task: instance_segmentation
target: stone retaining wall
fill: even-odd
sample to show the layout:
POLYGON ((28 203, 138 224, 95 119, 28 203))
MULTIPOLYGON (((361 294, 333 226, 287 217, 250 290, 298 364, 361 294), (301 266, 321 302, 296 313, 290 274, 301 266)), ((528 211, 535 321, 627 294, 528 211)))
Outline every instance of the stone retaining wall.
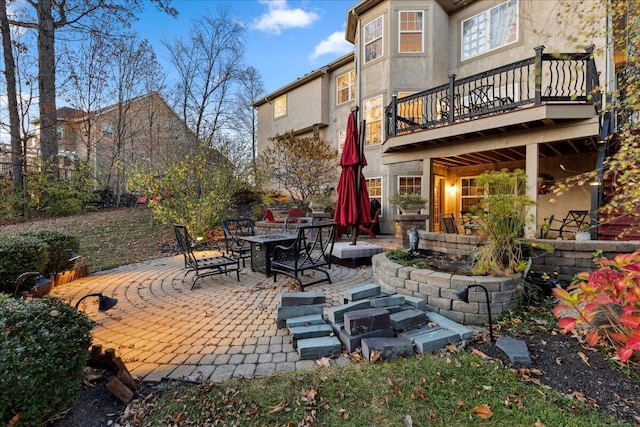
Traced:
POLYGON ((385 253, 375 255, 372 259, 373 275, 378 284, 383 288, 402 294, 424 299, 429 310, 437 313, 459 323, 474 324, 483 324, 488 322, 488 314, 485 294, 481 288, 470 288, 469 293, 469 303, 458 300, 455 292, 470 285, 481 285, 486 288, 489 294, 489 298, 492 315, 498 315, 512 309, 517 308, 522 291, 517 278, 494 277, 488 276, 466 276, 409 267, 404 267, 387 258, 385 253))
MULTIPOLYGON (((560 281, 570 282, 575 274, 586 271, 591 271, 595 268, 593 264, 593 253, 597 250, 602 250, 605 257, 611 259, 621 253, 631 253, 640 249, 640 241, 606 241, 600 240, 594 241, 554 240, 535 239, 531 242, 551 246, 553 252, 533 251, 532 256, 532 268, 540 271, 553 272, 558 272, 560 281)), ((462 255, 469 254, 475 247, 481 243, 481 239, 477 236, 449 234, 419 231, 420 239, 418 248, 433 250, 454 255, 462 255)))

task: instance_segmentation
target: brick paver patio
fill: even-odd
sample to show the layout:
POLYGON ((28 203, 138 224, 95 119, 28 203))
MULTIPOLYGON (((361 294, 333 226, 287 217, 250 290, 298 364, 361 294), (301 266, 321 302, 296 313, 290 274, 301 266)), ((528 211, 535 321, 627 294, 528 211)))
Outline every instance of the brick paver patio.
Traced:
MULTIPOLYGON (((290 279, 280 275, 277 282, 261 273, 251 271, 248 266, 241 270, 239 283, 234 274, 213 276, 199 280, 195 288, 191 291, 191 275, 182 283, 184 265, 181 255, 153 260, 98 272, 55 289, 53 295, 74 305, 83 295, 99 292, 118 299, 118 303, 113 309, 102 313, 98 311, 97 298, 86 298, 79 307, 97 323, 93 333, 93 343, 115 349, 133 375, 147 381, 159 381, 165 378, 179 378, 201 381, 215 381, 233 377, 245 377, 267 375, 278 372, 311 369, 315 366, 315 361, 301 360, 294 349, 287 331, 276 327, 276 312, 281 292, 289 290, 290 279)), ((370 266, 351 268, 333 264, 331 274, 333 284, 319 284, 304 289, 323 292, 327 298, 326 307, 341 303, 344 290, 372 281, 372 270, 370 266)), ((347 358, 341 357, 331 361, 337 364, 348 363, 347 358)))

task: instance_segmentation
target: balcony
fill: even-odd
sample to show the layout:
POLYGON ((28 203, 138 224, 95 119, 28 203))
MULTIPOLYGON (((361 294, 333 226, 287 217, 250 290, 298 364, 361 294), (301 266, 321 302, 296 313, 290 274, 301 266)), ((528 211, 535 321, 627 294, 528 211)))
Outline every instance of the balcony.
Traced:
MULTIPOLYGON (((458 79, 456 75, 450 75, 449 83, 401 98, 394 98, 385 111, 385 141, 383 150, 386 155, 441 143, 496 135, 577 120, 597 119, 600 109, 601 98, 597 72, 593 56, 593 47, 581 53, 545 54, 543 46, 535 49, 535 56, 474 75, 458 79)), ((549 146, 548 150, 557 154, 570 154, 585 151, 581 148, 571 148, 571 144, 562 144, 562 153, 557 147, 549 146)), ((566 134, 566 140, 581 138, 590 139, 588 135, 566 134)), ((484 163, 481 159, 471 159, 468 164, 484 163)), ((595 147, 597 140, 588 142, 595 147)), ((496 152, 496 161, 502 157, 496 152)))

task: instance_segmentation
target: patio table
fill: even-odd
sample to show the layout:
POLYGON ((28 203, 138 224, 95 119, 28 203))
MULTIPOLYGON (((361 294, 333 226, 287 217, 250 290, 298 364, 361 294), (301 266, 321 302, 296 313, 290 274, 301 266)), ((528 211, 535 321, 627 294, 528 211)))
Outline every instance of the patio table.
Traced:
POLYGON ((273 248, 278 245, 286 245, 290 244, 296 240, 298 234, 286 233, 272 233, 268 234, 238 237, 250 243, 251 251, 251 267, 252 271, 257 271, 265 273, 267 276, 271 276, 271 258, 273 254, 273 248))

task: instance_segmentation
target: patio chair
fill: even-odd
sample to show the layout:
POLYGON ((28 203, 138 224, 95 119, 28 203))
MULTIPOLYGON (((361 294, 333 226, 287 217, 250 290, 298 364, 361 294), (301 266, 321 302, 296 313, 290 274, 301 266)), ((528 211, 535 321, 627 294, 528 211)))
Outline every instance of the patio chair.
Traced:
POLYGON ((474 235, 478 235, 477 225, 474 221, 473 216, 472 218, 471 212, 467 211, 461 211, 462 226, 465 234, 474 235))
POLYGON ((243 267, 245 267, 245 259, 251 257, 251 248, 249 243, 241 238, 244 236, 252 236, 258 234, 252 219, 246 218, 239 218, 237 219, 226 219, 222 221, 222 225, 224 233, 225 246, 227 255, 237 259, 242 260, 243 267))
POLYGON ((553 214, 548 218, 544 218, 544 224, 541 230, 540 238, 545 239, 547 238, 549 231, 558 232, 558 237, 562 238, 564 232, 578 232, 590 213, 586 210, 569 210, 565 217, 561 220, 555 219, 553 214))
POLYGON ((284 219, 282 233, 297 233, 298 227, 306 225, 313 225, 315 218, 313 217, 306 217, 298 216, 300 217, 293 216, 293 217, 289 216, 284 219))
POLYGON ((284 220, 280 218, 276 218, 273 213, 274 212, 269 209, 266 209, 265 212, 265 217, 268 223, 280 223, 284 222, 284 220))
POLYGON ((381 210, 377 209, 374 216, 369 224, 363 225, 359 225, 358 227, 358 231, 365 234, 369 235, 371 238, 375 238, 375 233, 374 229, 378 222, 381 210))
POLYGON ((290 210, 288 214, 288 217, 301 217, 303 216, 303 212, 301 209, 297 208, 294 208, 290 210))
POLYGON ((458 229, 456 224, 455 219, 453 214, 442 214, 441 217, 441 222, 440 222, 444 228, 444 232, 448 234, 458 234, 458 229))
MULTIPOLYGON (((193 271, 195 274, 191 287, 193 289, 198 279, 209 276, 219 274, 225 274, 235 271, 239 282, 239 260, 227 257, 223 255, 210 257, 198 257, 194 252, 196 245, 184 225, 174 224, 174 229, 179 248, 184 257, 185 272, 182 282, 184 284, 187 274, 193 271)), ((222 252, 218 249, 221 254, 222 252)))

